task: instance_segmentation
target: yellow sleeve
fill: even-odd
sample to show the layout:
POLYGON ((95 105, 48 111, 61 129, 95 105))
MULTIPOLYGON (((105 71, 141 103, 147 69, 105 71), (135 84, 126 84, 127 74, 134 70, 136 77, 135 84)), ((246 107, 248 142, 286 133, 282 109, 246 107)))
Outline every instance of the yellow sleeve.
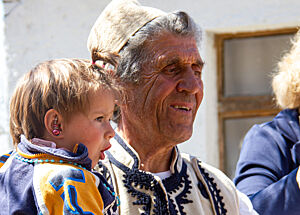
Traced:
POLYGON ((99 179, 90 172, 89 171, 64 164, 52 164, 46 163, 36 165, 34 169, 34 188, 38 204, 42 214, 60 215, 67 214, 72 214, 103 215, 103 202, 98 189, 99 179))

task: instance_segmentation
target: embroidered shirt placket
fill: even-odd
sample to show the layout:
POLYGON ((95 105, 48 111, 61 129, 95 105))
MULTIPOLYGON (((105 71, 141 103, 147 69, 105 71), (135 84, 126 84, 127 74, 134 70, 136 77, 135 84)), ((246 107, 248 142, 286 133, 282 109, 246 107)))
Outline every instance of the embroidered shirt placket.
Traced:
POLYGON ((157 176, 154 176, 154 179, 157 180, 165 195, 165 199, 167 203, 167 208, 169 208, 168 198, 168 194, 161 179, 157 176))

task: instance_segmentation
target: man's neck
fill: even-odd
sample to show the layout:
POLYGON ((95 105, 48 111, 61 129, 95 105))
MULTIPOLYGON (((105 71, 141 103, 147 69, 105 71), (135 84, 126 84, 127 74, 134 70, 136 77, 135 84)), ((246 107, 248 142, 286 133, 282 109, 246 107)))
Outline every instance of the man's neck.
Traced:
POLYGON ((172 154, 173 149, 176 144, 165 144, 165 146, 163 142, 157 140, 156 138, 152 137, 147 138, 144 134, 142 138, 134 132, 134 136, 129 130, 123 128, 117 130, 117 131, 127 143, 131 145, 138 154, 140 159, 140 170, 146 171, 154 173, 166 171, 170 169, 172 154))
POLYGON ((140 167, 141 170, 150 172, 154 173, 163 172, 171 169, 170 168, 170 167, 172 155, 172 149, 168 151, 164 152, 162 152, 154 151, 153 148, 151 152, 147 154, 142 152, 144 150, 139 150, 138 154, 139 154, 141 162, 140 167))

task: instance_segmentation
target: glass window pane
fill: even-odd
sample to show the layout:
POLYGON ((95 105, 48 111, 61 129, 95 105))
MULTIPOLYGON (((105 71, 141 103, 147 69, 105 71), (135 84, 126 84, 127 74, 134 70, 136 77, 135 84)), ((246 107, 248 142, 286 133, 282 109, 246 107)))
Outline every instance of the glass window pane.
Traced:
POLYGON ((225 172, 231 179, 234 177, 236 165, 237 162, 239 157, 240 150, 243 140, 244 137, 250 128, 255 124, 259 124, 264 122, 271 121, 274 116, 269 116, 267 117, 244 118, 238 119, 227 119, 224 121, 225 141, 224 148, 225 146, 225 172))
POLYGON ((289 50, 290 46, 290 41, 293 37, 293 33, 288 35, 282 35, 258 37, 243 38, 239 38, 227 40, 224 40, 224 96, 229 96, 262 95, 271 94, 272 91, 270 83, 271 79, 271 74, 285 51, 289 50))

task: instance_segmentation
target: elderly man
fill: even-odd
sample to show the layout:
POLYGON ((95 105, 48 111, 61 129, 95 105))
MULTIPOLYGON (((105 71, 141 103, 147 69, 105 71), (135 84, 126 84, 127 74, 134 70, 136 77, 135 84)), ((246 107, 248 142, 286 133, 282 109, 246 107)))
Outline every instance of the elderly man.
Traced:
POLYGON ((105 9, 99 17, 91 30, 88 40, 88 46, 94 62, 101 56, 111 53, 119 54, 120 58, 116 73, 123 83, 125 90, 125 102, 121 104, 120 109, 121 113, 117 123, 116 135, 104 161, 99 163, 97 170, 102 172, 113 185, 117 194, 121 198, 120 214, 220 214, 240 214, 240 210, 245 210, 249 214, 256 214, 252 210, 250 201, 237 191, 232 183, 223 173, 191 156, 179 152, 177 145, 189 139, 192 134, 194 118, 203 97, 202 69, 204 64, 197 47, 199 35, 197 27, 192 20, 185 12, 165 13, 157 9, 141 6, 136 0, 113 0, 105 9))

